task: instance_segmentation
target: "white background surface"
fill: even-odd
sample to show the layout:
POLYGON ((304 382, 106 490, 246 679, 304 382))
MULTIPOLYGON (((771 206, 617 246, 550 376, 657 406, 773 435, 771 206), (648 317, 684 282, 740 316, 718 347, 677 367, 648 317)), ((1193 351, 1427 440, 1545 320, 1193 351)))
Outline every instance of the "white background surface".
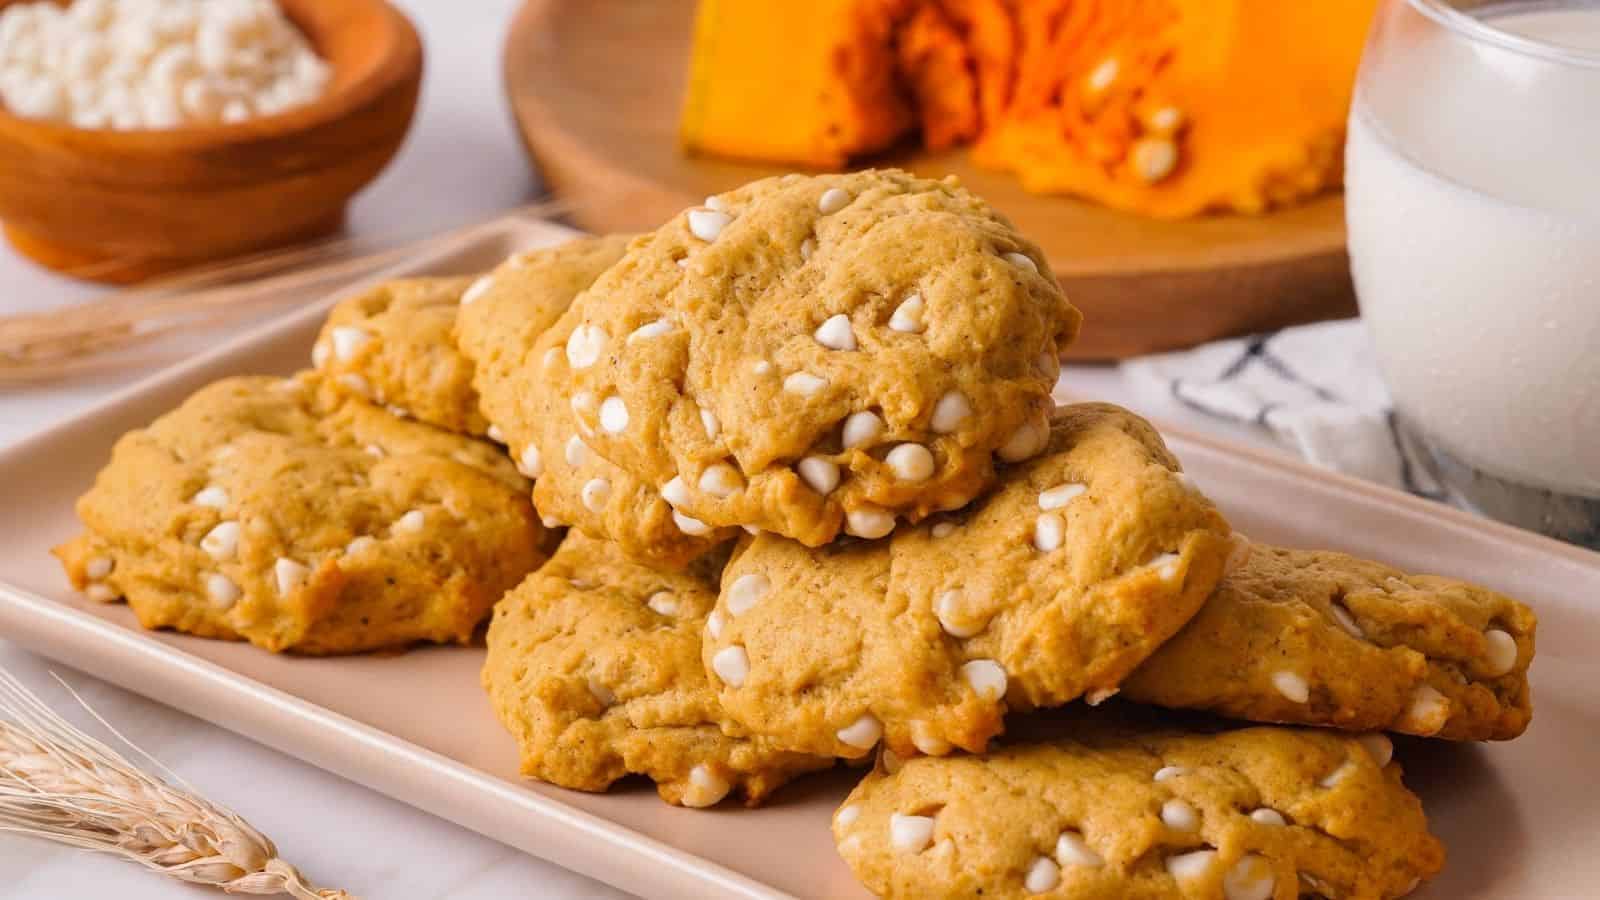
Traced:
MULTIPOLYGON (((368 898, 607 898, 624 896, 603 885, 531 857, 197 720, 25 653, 0 639, 0 664, 66 711, 69 701, 47 673, 57 670, 106 718, 211 798, 238 811, 277 842, 282 855, 316 881, 368 898)), ((517 0, 399 0, 423 34, 427 57, 423 99, 409 140, 390 169, 358 199, 352 210, 352 228, 365 233, 414 232, 426 226, 451 227, 533 199, 538 187, 513 127, 500 82, 500 46, 517 0)), ((166 900, 214 895, 168 882, 122 863, 17 837, 0 836, 0 899, 25 900, 166 900)), ((140 374, 133 374, 13 392, 0 389, 0 446, 61 419, 140 374)), ((0 313, 51 309, 92 297, 97 289, 53 276, 0 247, 0 313)), ((1074 395, 1114 401, 1189 427, 1216 430, 1218 425, 1184 410, 1166 397, 1135 397, 1112 368, 1072 367, 1066 385, 1074 395)), ((1233 436, 1264 442, 1260 435, 1234 432, 1233 436)))

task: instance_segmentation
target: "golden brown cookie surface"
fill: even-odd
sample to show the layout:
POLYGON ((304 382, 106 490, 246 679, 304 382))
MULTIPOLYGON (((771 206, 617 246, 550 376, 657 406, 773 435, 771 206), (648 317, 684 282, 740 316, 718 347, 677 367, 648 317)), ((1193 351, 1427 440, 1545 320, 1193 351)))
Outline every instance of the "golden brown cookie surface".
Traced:
POLYGON ((664 573, 629 561, 615 545, 595 540, 573 530, 548 564, 500 601, 491 624, 483 680, 499 716, 521 745, 524 773, 566 787, 599 792, 628 773, 644 774, 656 781, 661 796, 670 803, 698 807, 714 805, 736 789, 752 804, 796 775, 831 765, 832 760, 785 752, 762 739, 733 736, 700 662, 701 631, 715 600, 717 559, 705 558, 683 573, 664 573))
POLYGON ((886 541, 837 543, 816 550, 767 534, 742 544, 723 574, 721 596, 709 624, 704 658, 733 719, 792 748, 810 753, 862 756, 880 741, 900 755, 949 753, 953 746, 978 753, 1001 728, 1004 712, 1060 705, 1087 694, 1094 701, 1114 693, 1124 677, 1192 616, 1220 579, 1229 550, 1229 527, 1208 500, 1193 490, 1152 428, 1136 416, 1113 406, 1087 404, 1062 408, 1039 458, 1003 469, 998 488, 959 513, 913 527, 902 526, 886 541))
POLYGON ((596 538, 615 541, 632 557, 660 566, 678 568, 732 536, 731 531, 702 528, 676 517, 654 487, 601 458, 571 425, 571 396, 565 385, 551 384, 532 390, 520 375, 530 355, 535 340, 563 314, 574 297, 621 257, 629 242, 628 235, 577 239, 555 247, 527 253, 506 262, 493 273, 483 293, 463 309, 457 326, 462 349, 477 365, 475 383, 482 395, 483 408, 525 473, 536 478, 534 502, 547 523, 571 525, 596 538))
POLYGON ((1510 739, 1522 733, 1532 716, 1527 672, 1534 653, 1536 618, 1527 607, 1503 595, 1453 579, 1407 574, 1385 565, 1329 551, 1300 551, 1255 544, 1243 565, 1228 575, 1199 614, 1128 679, 1124 689, 1129 699, 1171 707, 1206 709, 1235 718, 1332 726, 1349 730, 1387 730, 1455 740, 1510 739))
POLYGON ((1041 896, 1071 900, 1164 900, 1175 897, 1253 900, 1312 898, 1371 900, 1400 896, 1441 869, 1445 852, 1429 831, 1421 804, 1403 785, 1386 740, 1365 741, 1320 730, 1258 727, 1210 735, 1106 729, 1088 718, 1074 726, 1071 739, 1004 747, 984 757, 958 756, 908 759, 891 775, 881 765, 856 788, 834 816, 833 830, 840 854, 869 889, 886 898, 1021 898, 1041 896))
POLYGON ((390 411, 463 434, 483 436, 489 424, 480 411, 478 396, 472 385, 473 365, 458 351, 453 334, 459 301, 474 279, 464 277, 393 279, 340 302, 330 313, 313 349, 313 362, 338 388, 389 407, 390 411))
POLYGON ((865 538, 885 535, 898 517, 912 519, 963 505, 993 481, 995 459, 1023 460, 1041 449, 1059 352, 1076 334, 1080 314, 1064 299, 1039 250, 999 215, 957 184, 879 171, 830 176, 774 178, 719 195, 635 242, 539 341, 523 372, 527 393, 569 398, 560 444, 577 435, 602 457, 657 488, 683 517, 714 527, 752 526, 820 546, 842 530, 865 538))
POLYGON ((77 504, 88 532, 57 549, 72 583, 100 601, 124 598, 147 628, 171 628, 206 637, 244 639, 270 650, 328 654, 402 646, 418 641, 468 642, 496 599, 544 559, 545 535, 527 499, 528 484, 494 445, 408 421, 332 388, 317 374, 291 379, 248 377, 226 379, 200 390, 176 410, 121 438, 93 487, 77 504))

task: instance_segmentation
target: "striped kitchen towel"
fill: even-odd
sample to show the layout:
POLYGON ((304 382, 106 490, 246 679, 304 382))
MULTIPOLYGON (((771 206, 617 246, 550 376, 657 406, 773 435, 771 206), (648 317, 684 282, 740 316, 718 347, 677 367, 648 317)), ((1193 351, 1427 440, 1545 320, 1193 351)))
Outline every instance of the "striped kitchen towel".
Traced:
POLYGON ((1443 491, 1431 474, 1423 452, 1397 427, 1390 397, 1381 380, 1370 337, 1359 320, 1351 319, 1290 328, 1274 333, 1215 342, 1184 351, 1134 358, 1122 363, 1123 371, 1139 390, 1164 390, 1184 405, 1203 414, 1268 430, 1275 438, 1313 464, 1382 483, 1434 499, 1443 499, 1443 491))

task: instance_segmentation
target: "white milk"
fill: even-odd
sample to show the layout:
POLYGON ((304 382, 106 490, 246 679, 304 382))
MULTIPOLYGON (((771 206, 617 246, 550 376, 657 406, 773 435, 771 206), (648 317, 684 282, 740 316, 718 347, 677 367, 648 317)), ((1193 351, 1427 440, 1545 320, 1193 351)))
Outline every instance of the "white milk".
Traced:
MULTIPOLYGON (((1401 54, 1388 54, 1366 73, 1350 122, 1346 174, 1350 253, 1363 316, 1376 341, 1384 376, 1401 408, 1436 444, 1469 465, 1507 480, 1573 494, 1600 496, 1600 69, 1563 66, 1500 48, 1438 40, 1413 43, 1401 54)), ((1600 50, 1600 6, 1489 18, 1494 27, 1568 46, 1600 50)))

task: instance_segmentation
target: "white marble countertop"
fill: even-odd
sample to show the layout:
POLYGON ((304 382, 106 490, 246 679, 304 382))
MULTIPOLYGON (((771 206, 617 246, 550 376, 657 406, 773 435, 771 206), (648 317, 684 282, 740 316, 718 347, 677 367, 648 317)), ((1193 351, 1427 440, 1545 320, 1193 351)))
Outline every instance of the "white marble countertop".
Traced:
MULTIPOLYGON (((60 672, 107 719, 214 800, 231 806, 276 841, 283 856, 314 880, 368 898, 448 898, 466 900, 527 896, 557 900, 624 896, 602 884, 534 858, 198 720, 36 657, 0 640, 0 664, 66 710, 68 700, 47 673, 60 672)), ((517 0, 399 0, 423 33, 428 60, 418 122, 394 165, 353 205, 351 227, 361 233, 382 233, 387 222, 431 220, 446 228, 531 200, 539 189, 511 123, 500 85, 500 45, 517 0)), ((117 861, 20 838, 0 836, 0 900, 115 897, 119 900, 148 900, 208 896, 201 890, 173 884, 117 861)), ((0 446, 70 415, 139 373, 20 391, 0 391, 0 446)), ((54 308, 93 296, 95 288, 51 275, 0 247, 0 313, 54 308)), ((1111 367, 1070 367, 1066 384, 1075 395, 1122 403, 1154 417, 1214 432, 1220 427, 1162 396, 1137 396, 1111 367)), ((1264 436, 1230 429, 1232 436, 1266 444, 1264 436)))

